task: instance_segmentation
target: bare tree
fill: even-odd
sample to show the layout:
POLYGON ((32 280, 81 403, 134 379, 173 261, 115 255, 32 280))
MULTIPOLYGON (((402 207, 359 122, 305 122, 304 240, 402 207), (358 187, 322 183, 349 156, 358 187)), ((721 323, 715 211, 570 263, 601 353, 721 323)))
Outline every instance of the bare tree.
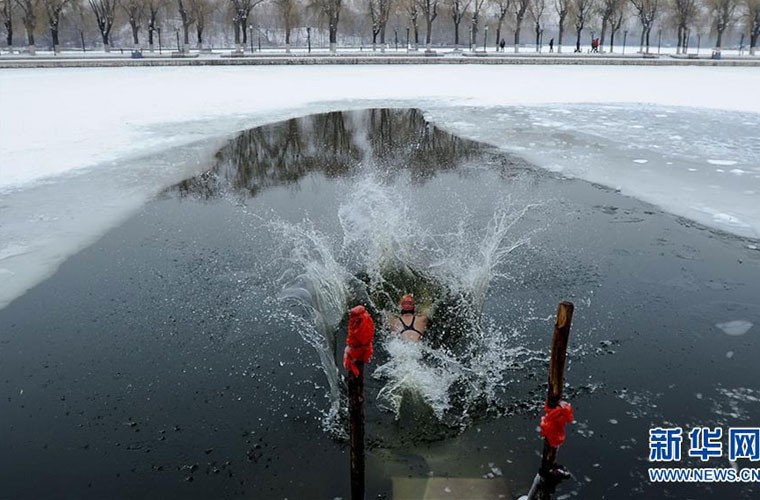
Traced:
POLYGON ((758 39, 760 36, 760 0, 746 0, 747 15, 750 38, 750 55, 755 55, 758 39))
POLYGON ((615 35, 620 29, 622 25, 625 15, 627 3, 623 0, 620 0, 619 4, 619 8, 609 21, 610 25, 610 53, 614 52, 614 41, 615 35))
POLYGON ((511 5, 512 0, 492 0, 493 4, 496 9, 497 26, 495 40, 496 45, 499 46, 500 42, 502 38, 501 33, 504 20, 508 12, 511 5))
POLYGON ((211 0, 189 0, 191 15, 194 20, 197 48, 202 50, 203 46, 203 36, 207 23, 208 18, 215 7, 211 0))
POLYGON ((189 44, 189 34, 190 28, 196 21, 190 0, 177 0, 177 7, 183 30, 183 45, 180 50, 184 52, 189 44))
POLYGON ((121 6, 126 15, 132 32, 133 44, 135 48, 139 47, 139 31, 144 17, 146 5, 144 0, 123 0, 121 6))
MULTIPOLYGON (((238 51, 242 50, 245 46, 247 42, 247 31, 246 29, 251 12, 257 5, 261 4, 264 0, 231 0, 233 5, 233 21, 235 32, 235 43, 238 51), (242 35, 242 43, 241 40, 241 33, 242 35)), ((339 11, 341 0, 316 0, 315 4, 320 8, 320 13, 324 4, 337 2, 339 11)), ((331 49, 332 47, 332 29, 331 27, 331 49)), ((335 25, 337 31, 337 19, 335 25)))
POLYGON ((677 54, 685 53, 687 44, 687 34, 691 23, 693 22, 697 12, 697 0, 673 0, 671 8, 673 9, 673 17, 677 30, 677 54))
POLYGON ((165 6, 165 0, 147 0, 146 6, 147 10, 148 29, 149 45, 150 52, 154 52, 154 33, 159 29, 157 25, 159 11, 165 6))
POLYGON ((290 52, 290 36, 298 18, 298 12, 296 8, 296 0, 274 0, 285 30, 285 40, 286 52, 290 52))
MULTIPOLYGON (((335 53, 337 50, 337 33, 342 4, 342 0, 314 0, 313 5, 318 11, 320 16, 328 23, 330 51, 335 53)), ((256 1, 259 3, 264 0, 245 0, 248 1, 256 1)), ((232 0, 236 2, 240 0, 232 0)))
POLYGON ((716 50, 720 50, 722 45, 722 40, 723 34, 728 25, 735 20, 735 12, 737 5, 736 0, 708 0, 708 5, 714 20, 714 27, 717 35, 715 47, 716 50))
POLYGON ((581 47, 580 49, 582 31, 593 7, 593 0, 574 0, 573 4, 574 8, 576 36, 576 47, 575 52, 581 52, 581 47))
POLYGON ((563 37, 564 33, 566 19, 570 11, 571 4, 572 0, 555 0, 555 9, 558 15, 558 37, 557 52, 560 53, 562 52, 563 37))
POLYGON ((599 38, 600 42, 599 44, 600 48, 604 46, 608 27, 618 18, 623 6, 625 0, 602 0, 598 7, 599 15, 602 22, 600 36, 599 38))
POLYGON ((542 24, 542 19, 546 6, 546 0, 530 0, 529 11, 534 23, 534 28, 536 39, 536 51, 539 52, 541 41, 541 35, 543 31, 542 24))
POLYGON ((6 41, 9 48, 13 46, 13 0, 2 0, 0 3, 0 18, 2 18, 3 24, 6 30, 6 41))
POLYGON ((24 25, 26 31, 29 50, 33 55, 35 52, 35 40, 34 36, 37 25, 37 13, 40 7, 40 0, 16 0, 16 3, 21 10, 22 16, 22 22, 24 25))
POLYGON ((473 0, 449 0, 450 4, 450 11, 454 27, 454 40, 455 48, 458 48, 460 43, 459 28, 460 24, 466 13, 472 1, 473 0))
POLYGON ((642 30, 640 44, 640 49, 643 53, 645 44, 646 46, 646 53, 649 53, 650 41, 650 33, 657 14, 659 0, 630 0, 637 12, 637 15, 642 26, 642 30))
POLYGON ((431 51, 432 33, 432 24, 437 17, 437 11, 439 0, 417 0, 419 8, 422 12, 425 19, 426 27, 426 35, 425 42, 427 51, 431 51))
POLYGON ((521 31, 521 26, 528 8, 530 4, 530 0, 514 0, 513 5, 515 16, 514 48, 515 53, 519 52, 520 37, 521 31))
POLYGON ((470 41, 472 49, 475 50, 477 37, 480 13, 484 6, 487 0, 473 0, 473 9, 471 25, 470 41))
POLYGON ((372 39, 373 51, 376 49, 377 37, 381 35, 381 44, 385 44, 385 31, 390 12, 391 0, 369 0, 369 7, 372 24, 372 39))
POLYGON ((115 14, 118 0, 88 0, 90 6, 96 18, 96 21, 101 35, 105 51, 110 53, 110 34, 114 24, 115 14))
POLYGON ((59 27, 62 14, 64 10, 70 1, 71 0, 43 0, 45 10, 51 35, 51 39, 54 53, 58 51, 59 41, 59 27))
POLYGON ((414 37, 413 42, 414 50, 417 50, 419 43, 419 27, 418 23, 419 13, 418 5, 416 0, 407 0, 406 9, 408 16, 409 14, 410 23, 412 27, 414 37))

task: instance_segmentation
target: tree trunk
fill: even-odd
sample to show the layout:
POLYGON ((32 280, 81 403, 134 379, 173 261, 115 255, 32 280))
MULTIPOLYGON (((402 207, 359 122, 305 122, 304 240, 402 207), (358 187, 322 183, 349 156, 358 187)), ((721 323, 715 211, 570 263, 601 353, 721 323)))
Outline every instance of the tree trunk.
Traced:
POLYGON ((189 28, 191 26, 187 23, 183 23, 183 40, 184 46, 189 46, 189 28))
POLYGON ((514 52, 517 53, 519 52, 520 39, 521 29, 521 25, 523 20, 522 16, 517 15, 516 20, 516 24, 514 36, 514 52))
POLYGON ((477 14, 474 14, 472 20, 470 36, 470 48, 474 51, 476 47, 477 34, 478 30, 478 24, 479 20, 477 14))
POLYGON ((680 24, 677 29, 677 48, 676 55, 681 54, 682 40, 682 32, 683 28, 680 24))
POLYGON ((332 23, 329 28, 329 34, 330 52, 337 53, 337 25, 334 23, 332 23))
POLYGON ((454 25, 454 35, 455 33, 454 42, 455 48, 459 48, 459 26, 460 22, 455 22, 454 25))
POLYGON ((431 50, 432 33, 432 22, 433 22, 430 16, 426 16, 426 48, 427 50, 431 50))
POLYGON ((582 28, 580 29, 576 29, 576 36, 577 34, 576 43, 576 52, 581 52, 581 50, 580 46, 581 42, 582 28))
POLYGON ((614 41, 615 31, 616 30, 612 29, 610 35, 610 53, 613 53, 614 47, 614 41))
POLYGON ((723 29, 717 31, 717 37, 715 49, 718 50, 720 50, 722 45, 722 41, 723 29))
POLYGON ((53 48, 54 53, 57 53, 59 51, 57 49, 59 45, 59 32, 57 26, 55 27, 51 26, 50 30, 51 32, 51 36, 53 48))
POLYGON ((500 47, 501 33, 502 24, 500 21, 497 25, 496 35, 495 40, 495 44, 497 48, 500 47))
POLYGON ((644 48, 644 44, 646 33, 646 27, 642 28, 642 29, 640 41, 640 51, 638 52, 643 52, 644 48))
POLYGON ((649 53, 650 45, 650 41, 651 25, 646 31, 646 40, 645 38, 646 46, 646 51, 647 55, 649 53))
POLYGON ((750 55, 755 55, 758 38, 759 38, 760 34, 756 33, 751 33, 750 36, 750 55))
POLYGON ((603 51, 603 47, 605 42, 608 22, 607 18, 603 18, 602 21, 601 31, 599 39, 599 43, 598 48, 603 51))
MULTIPOLYGON (((6 39, 7 45, 10 49, 13 45, 13 26, 12 11, 9 10, 8 15, 4 22, 4 25, 6 29, 6 39)), ((10 9, 10 5, 7 7, 10 9)))
POLYGON ((202 37, 204 29, 203 25, 197 24, 196 25, 197 46, 199 50, 200 49, 202 48, 203 41, 203 37, 202 37))
POLYGON ((564 31, 564 19, 561 19, 558 28, 558 36, 557 53, 561 53, 562 52, 562 48, 564 31))
POLYGON ((132 27, 133 43, 135 47, 138 47, 139 45, 138 31, 138 27, 136 24, 132 24, 131 29, 132 27))
POLYGON ((25 25, 27 35, 28 45, 30 48, 35 46, 35 41, 34 34, 35 26, 31 26, 27 25, 26 27, 25 25))
POLYGON ((540 41, 541 34, 540 25, 537 21, 537 23, 535 23, 536 45, 536 51, 538 52, 540 49, 541 39, 540 41))

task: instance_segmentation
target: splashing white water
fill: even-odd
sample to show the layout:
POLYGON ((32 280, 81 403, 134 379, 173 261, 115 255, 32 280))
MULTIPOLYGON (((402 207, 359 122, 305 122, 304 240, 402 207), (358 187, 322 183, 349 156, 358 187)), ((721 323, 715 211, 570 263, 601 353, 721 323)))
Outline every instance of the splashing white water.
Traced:
POLYGON ((351 182, 348 199, 339 207, 337 215, 342 231, 342 243, 334 242, 314 229, 308 220, 295 225, 277 222, 273 224, 288 251, 283 279, 286 283, 280 298, 296 301, 306 311, 300 318, 309 326, 299 325, 299 331, 306 341, 316 349, 329 382, 332 405, 328 420, 336 417, 341 403, 340 381, 336 364, 337 331, 349 306, 362 301, 382 317, 392 313, 398 297, 388 297, 377 303, 386 282, 409 270, 412 279, 431 279, 455 302, 454 314, 465 318, 466 330, 460 334, 465 343, 454 352, 446 345, 436 349, 424 343, 414 344, 389 336, 378 323, 377 346, 389 356, 372 374, 384 384, 378 395, 379 405, 398 414, 404 394, 411 392, 427 403, 439 419, 451 411, 459 412, 459 425, 466 421, 467 408, 476 401, 491 400, 498 388, 504 384, 503 368, 512 361, 533 356, 530 352, 510 343, 510 335, 493 325, 482 326, 480 315, 492 279, 508 274, 505 264, 511 252, 530 241, 527 236, 515 237, 515 226, 532 206, 516 207, 507 202, 495 206, 491 219, 480 227, 465 215, 453 222, 457 229, 451 233, 433 235, 422 227, 419 216, 432 208, 413 205, 414 197, 403 197, 400 186, 384 184, 371 175, 351 182), (355 278, 358 272, 367 277, 363 282, 355 278))

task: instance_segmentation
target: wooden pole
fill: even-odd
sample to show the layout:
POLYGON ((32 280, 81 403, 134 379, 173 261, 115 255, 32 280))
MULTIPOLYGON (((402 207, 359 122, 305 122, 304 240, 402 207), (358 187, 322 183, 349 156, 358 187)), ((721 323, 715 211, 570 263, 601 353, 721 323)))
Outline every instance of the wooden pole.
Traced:
POLYGON ((348 377, 349 410, 350 428, 350 439, 351 455, 350 459, 351 475, 351 500, 364 500, 365 459, 364 454, 364 390, 363 386, 364 364, 358 360, 355 364, 360 374, 356 376, 349 372, 348 377))
MULTIPOLYGON (((572 303, 564 301, 558 305, 557 319, 554 328, 548 378, 547 406, 551 409, 558 406, 562 396, 564 381, 564 372, 569 334, 574 307, 572 303)), ((550 446, 548 441, 545 437, 542 456, 541 473, 545 474, 552 469, 556 462, 557 448, 550 446)))

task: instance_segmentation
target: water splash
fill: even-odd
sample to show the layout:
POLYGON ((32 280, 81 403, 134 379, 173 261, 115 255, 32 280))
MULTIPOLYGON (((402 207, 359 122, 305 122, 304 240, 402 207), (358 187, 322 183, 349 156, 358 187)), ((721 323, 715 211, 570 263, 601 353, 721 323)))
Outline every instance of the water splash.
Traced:
POLYGON ((325 425, 329 427, 337 420, 340 410, 342 393, 336 357, 338 326, 347 308, 349 293, 348 285, 350 277, 342 266, 333 258, 334 252, 327 238, 313 227, 310 221, 304 221, 299 224, 288 224, 281 221, 272 221, 271 226, 283 242, 280 252, 283 256, 285 271, 279 280, 285 284, 278 298, 285 302, 293 302, 300 307, 300 314, 290 314, 290 319, 303 339, 316 350, 328 382, 330 403, 330 408, 326 414, 325 425))
POLYGON ((451 233, 435 234, 423 227, 420 215, 430 208, 414 204, 414 197, 405 196, 400 185, 385 183, 370 175, 363 175, 361 179, 352 179, 348 196, 338 209, 337 216, 342 234, 331 238, 317 231, 309 221, 293 224, 272 222, 284 249, 281 299, 293 302, 299 306, 298 332, 317 352, 329 383, 331 407, 325 416, 326 427, 335 427, 343 404, 338 364, 339 347, 338 334, 349 305, 363 303, 372 311, 378 325, 376 367, 371 376, 382 384, 377 396, 379 405, 399 416, 404 398, 412 394, 428 406, 439 421, 461 428, 467 425, 475 408, 493 407, 500 391, 509 383, 504 377, 508 367, 535 358, 535 353, 519 346, 515 330, 499 326, 482 318, 483 305, 493 278, 509 276, 508 258, 511 253, 529 242, 529 234, 516 235, 516 225, 534 205, 516 207, 507 200, 494 207, 492 217, 480 228, 467 214, 462 214, 451 233), (395 338, 387 332, 383 321, 394 313, 398 298, 405 292, 414 292, 432 320, 426 343, 414 344, 395 338))

